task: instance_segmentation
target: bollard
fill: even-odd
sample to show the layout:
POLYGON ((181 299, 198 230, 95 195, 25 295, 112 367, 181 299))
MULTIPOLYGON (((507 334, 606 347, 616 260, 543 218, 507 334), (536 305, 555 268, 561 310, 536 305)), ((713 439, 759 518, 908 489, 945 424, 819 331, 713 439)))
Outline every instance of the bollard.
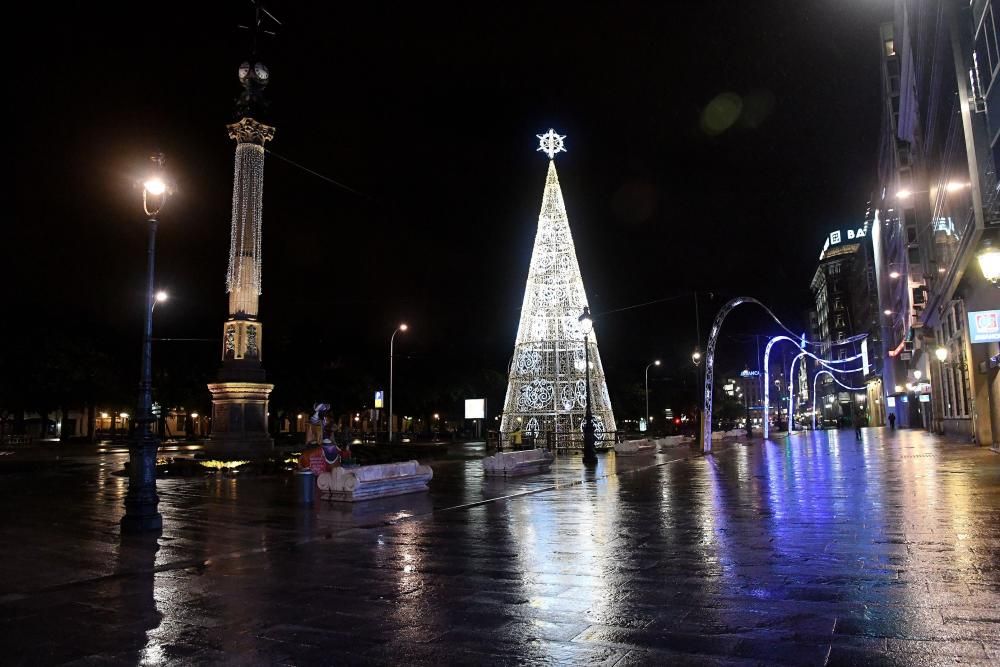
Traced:
POLYGON ((305 470, 300 470, 296 472, 298 488, 298 499, 300 503, 307 504, 313 503, 316 485, 315 476, 312 470, 307 469, 305 470))

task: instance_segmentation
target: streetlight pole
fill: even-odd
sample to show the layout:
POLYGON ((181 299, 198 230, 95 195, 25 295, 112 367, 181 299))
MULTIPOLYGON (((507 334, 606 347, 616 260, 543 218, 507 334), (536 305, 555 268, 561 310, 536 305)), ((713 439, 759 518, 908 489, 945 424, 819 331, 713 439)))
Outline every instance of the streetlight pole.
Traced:
POLYGON ((660 366, 660 360, 656 360, 646 366, 645 371, 645 406, 646 426, 648 431, 650 428, 649 395, 648 378, 648 371, 651 366, 660 366))
POLYGON ((744 386, 744 397, 747 441, 752 439, 752 430, 751 411, 749 394, 750 378, 749 368, 746 367, 743 374, 744 386))
POLYGON ((589 351, 589 336, 593 328, 593 321, 590 311, 589 306, 585 306, 579 319, 580 327, 584 334, 585 362, 586 408, 584 417, 583 432, 584 447, 583 454, 583 461, 585 465, 597 465, 595 428, 592 410, 589 351))
POLYGON ((393 332, 390 339, 390 349, 389 360, 390 364, 389 371, 389 398, 388 429, 388 439, 390 446, 393 441, 393 374, 394 352, 394 339, 396 334, 400 331, 405 331, 409 328, 407 324, 401 323, 393 332))
POLYGON ((152 413, 152 390, 151 359, 153 310, 156 302, 154 293, 155 275, 155 243, 158 221, 157 216, 166 198, 166 186, 161 176, 164 159, 163 154, 157 154, 152 157, 157 173, 143 184, 143 205, 149 228, 147 255, 147 282, 140 384, 135 437, 129 447, 129 487, 124 501, 125 511, 120 523, 122 532, 162 531, 162 517, 158 510, 158 496, 156 490, 156 455, 159 441, 151 431, 152 413))
POLYGON ((704 403, 704 390, 700 367, 702 356, 700 349, 700 321, 698 292, 696 289, 693 294, 694 298, 696 338, 696 344, 694 352, 692 354, 692 361, 695 367, 696 383, 696 407, 697 421, 696 425, 697 429, 696 443, 700 449, 703 449, 702 445, 703 435, 703 426, 702 422, 704 418, 703 412, 701 407, 704 403))
POLYGON ((704 416, 702 409, 704 398, 704 390, 700 366, 702 358, 700 347, 696 347, 691 356, 692 362, 694 366, 696 381, 696 401, 695 405, 697 433, 695 439, 697 445, 701 448, 703 437, 703 427, 702 423, 704 416))

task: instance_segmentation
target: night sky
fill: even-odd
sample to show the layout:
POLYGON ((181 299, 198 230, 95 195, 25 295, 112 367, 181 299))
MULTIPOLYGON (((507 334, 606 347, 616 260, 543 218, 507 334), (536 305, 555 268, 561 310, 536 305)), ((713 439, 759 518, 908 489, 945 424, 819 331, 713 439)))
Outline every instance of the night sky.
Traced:
MULTIPOLYGON (((686 359, 695 343, 692 289, 702 290, 702 331, 725 298, 741 294, 759 297, 797 328, 810 302, 808 287, 826 233, 859 224, 874 185, 880 112, 878 23, 892 16, 888 1, 693 3, 678 7, 617 3, 589 9, 574 5, 477 3, 441 10, 427 4, 270 3, 282 23, 276 38, 261 37, 257 55, 271 70, 269 121, 278 128, 265 169, 263 283, 264 363, 280 387, 298 382, 294 370, 316 366, 353 368, 377 385, 384 380, 389 335, 399 320, 413 327, 399 342, 402 375, 449 374, 504 370, 513 347, 546 169, 535 135, 552 127, 568 138, 557 164, 586 287, 595 314, 674 296, 670 301, 604 316, 596 324, 611 390, 640 381, 647 361, 664 358, 663 378, 687 377, 686 359), (279 155, 361 192, 357 195, 305 172, 279 155)), ((138 364, 146 241, 139 186, 150 152, 162 149, 177 190, 162 213, 157 249, 158 281, 173 297, 155 313, 157 336, 219 338, 224 315, 234 145, 223 127, 233 119, 239 62, 250 58, 249 2, 81 4, 74 9, 15 17, 7 28, 28 39, 10 66, 15 212, 4 233, 5 334, 56 329, 102 346, 129 374, 138 364)), ((160 344, 158 360, 215 370, 219 343, 160 344)), ((748 313, 733 319, 726 359, 741 365, 749 334, 775 331, 764 318, 748 313)))

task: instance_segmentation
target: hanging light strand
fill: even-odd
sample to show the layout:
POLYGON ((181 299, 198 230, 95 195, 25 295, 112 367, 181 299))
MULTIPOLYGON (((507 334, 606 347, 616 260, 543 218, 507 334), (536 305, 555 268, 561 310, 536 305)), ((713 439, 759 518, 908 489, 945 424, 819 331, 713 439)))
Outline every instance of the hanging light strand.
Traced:
POLYGON ((231 239, 227 277, 227 292, 241 291, 245 288, 251 289, 253 294, 261 295, 262 251, 262 201, 264 150, 262 146, 252 143, 239 143, 236 148, 232 209, 231 239))

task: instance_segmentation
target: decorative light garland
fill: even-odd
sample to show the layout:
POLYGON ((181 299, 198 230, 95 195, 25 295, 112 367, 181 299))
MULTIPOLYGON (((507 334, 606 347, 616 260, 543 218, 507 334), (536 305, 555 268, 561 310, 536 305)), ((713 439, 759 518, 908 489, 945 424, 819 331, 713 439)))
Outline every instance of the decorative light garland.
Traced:
MULTIPOLYGON (((249 287, 253 295, 261 295, 261 261, 262 201, 264 150, 261 145, 250 143, 239 143, 236 148, 232 202, 231 241, 226 285, 228 292, 240 292, 249 287), (251 260, 248 267, 247 257, 251 260)), ((254 303, 253 314, 257 314, 254 303)))
POLYGON ((606 433, 617 431, 595 335, 592 330, 585 340, 577 318, 588 303, 553 157, 559 152, 565 152, 564 137, 551 130, 539 137, 539 147, 550 159, 530 264, 501 425, 501 433, 508 434, 520 423, 525 433, 536 435, 554 431, 558 446, 564 446, 572 440, 579 441, 586 407, 586 386, 585 345, 589 346, 592 409, 597 437, 603 439, 606 433))
POLYGON ((799 354, 795 356, 790 364, 788 390, 789 388, 789 415, 787 432, 790 435, 793 429, 793 419, 792 419, 794 399, 794 386, 792 379, 796 362, 804 356, 809 356, 830 371, 848 374, 856 372, 863 372, 863 367, 858 369, 838 369, 830 364, 844 363, 862 358, 864 354, 859 354, 839 360, 830 360, 829 362, 806 350, 802 350, 799 354))
POLYGON ((854 387, 846 385, 838 379, 828 370, 820 370, 814 375, 813 382, 813 430, 816 430, 816 401, 817 397, 816 392, 816 383, 820 375, 829 375, 837 384, 846 389, 853 391, 867 391, 867 387, 854 387))
MULTIPOLYGON (((769 308, 753 297, 736 297, 724 304, 717 314, 711 328, 705 355, 705 375, 703 389, 703 402, 702 447, 704 453, 711 453, 712 421, 714 370, 714 362, 715 350, 722 324, 729 313, 738 306, 745 303, 754 304, 764 309, 768 314, 778 325, 792 336, 796 335, 793 331, 783 324, 769 308)), ((829 343, 832 346, 839 346, 848 344, 865 338, 868 334, 860 334, 843 340, 829 343)), ((825 341, 811 341, 803 340, 806 345, 825 345, 825 341)))
MULTIPOLYGON (((804 334, 800 342, 788 336, 779 335, 770 338, 765 348, 764 359, 764 413, 762 421, 763 436, 766 441, 769 435, 769 402, 770 390, 769 371, 770 367, 769 360, 772 346, 779 342, 792 342, 803 346, 810 342, 805 340, 804 334)), ((827 367, 836 372, 854 372, 835 368, 812 353, 808 353, 822 365, 827 367)), ((834 361, 831 363, 843 363, 861 358, 863 354, 859 354, 852 357, 834 361)), ((789 387, 791 384, 791 372, 789 378, 789 387)), ((788 408, 791 410, 791 401, 788 408)), ((779 406, 779 417, 780 415, 780 404, 779 406)))

